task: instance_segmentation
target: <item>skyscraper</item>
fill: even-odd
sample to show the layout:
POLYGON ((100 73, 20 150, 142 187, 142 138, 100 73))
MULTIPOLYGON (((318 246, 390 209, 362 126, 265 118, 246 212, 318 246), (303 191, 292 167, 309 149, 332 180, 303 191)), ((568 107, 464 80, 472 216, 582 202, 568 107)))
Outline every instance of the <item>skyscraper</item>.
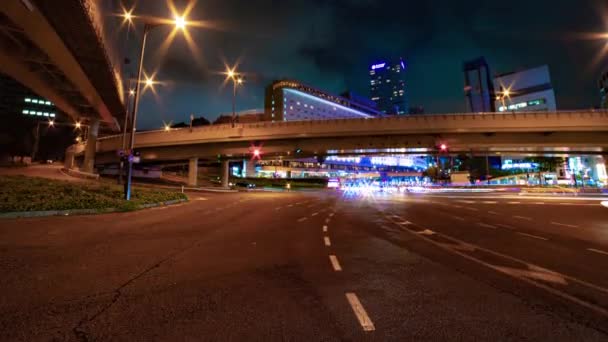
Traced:
POLYGON ((408 114, 408 103, 405 90, 405 64, 402 58, 395 62, 385 61, 372 64, 369 71, 370 79, 370 91, 371 99, 376 103, 379 110, 386 114, 401 115, 408 114))
POLYGON ((467 109, 471 112, 495 112, 494 99, 494 89, 493 82, 487 62, 482 56, 474 60, 465 62, 463 65, 463 69, 465 81, 464 91, 467 102, 467 109))

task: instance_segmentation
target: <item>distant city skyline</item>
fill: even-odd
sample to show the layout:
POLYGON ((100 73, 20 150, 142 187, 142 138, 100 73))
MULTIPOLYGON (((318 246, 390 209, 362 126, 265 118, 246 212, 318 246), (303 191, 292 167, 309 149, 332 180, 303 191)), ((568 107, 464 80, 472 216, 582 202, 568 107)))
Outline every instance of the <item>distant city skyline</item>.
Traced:
MULTIPOLYGON (((447 0, 432 4, 406 1, 390 3, 391 11, 385 11, 388 2, 338 1, 320 5, 314 2, 297 0, 284 4, 258 0, 245 2, 228 0, 199 2, 191 13, 192 19, 210 20, 216 26, 190 31, 197 50, 195 56, 180 36, 176 37, 168 54, 152 53, 146 61, 146 70, 156 71, 158 79, 167 81, 167 85, 158 88, 159 100, 147 94, 142 98, 140 124, 142 129, 158 128, 165 121, 187 121, 190 115, 203 116, 212 121, 219 115, 231 112, 232 93, 230 85, 222 88, 224 64, 232 65, 239 61, 238 69, 245 73, 245 85, 238 90, 236 105, 237 110, 261 108, 264 102, 264 88, 274 80, 285 78, 294 79, 334 94, 349 90, 362 95, 369 95, 369 65, 382 57, 403 56, 408 68, 409 104, 424 107, 426 113, 457 112, 466 110, 463 88, 462 62, 480 56, 486 57, 494 74, 547 64, 550 68, 557 101, 561 109, 588 108, 599 105, 598 79, 606 57, 597 58, 606 42, 579 38, 580 33, 608 31, 603 19, 606 15, 605 4, 598 0, 583 0, 573 7, 571 1, 531 1, 516 0, 506 3, 482 1, 471 7, 447 0), (402 13, 396 21, 394 13, 402 13)), ((166 15, 166 3, 139 1, 136 8, 137 12, 159 16, 166 15)), ((120 43, 122 52, 132 60, 136 60, 139 36, 130 32, 129 41, 120 43)), ((168 32, 160 30, 150 37, 149 45, 152 52, 161 45, 168 32)), ((179 9, 185 7, 185 1, 174 1, 179 9)))

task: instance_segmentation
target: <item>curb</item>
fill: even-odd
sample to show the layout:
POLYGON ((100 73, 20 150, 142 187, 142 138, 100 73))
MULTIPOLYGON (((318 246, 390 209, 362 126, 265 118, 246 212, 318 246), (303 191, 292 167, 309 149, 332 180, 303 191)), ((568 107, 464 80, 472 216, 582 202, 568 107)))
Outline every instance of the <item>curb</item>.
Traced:
MULTIPOLYGON (((104 209, 81 209, 61 210, 39 211, 12 212, 0 213, 0 219, 5 218, 28 218, 37 217, 60 216, 87 215, 120 212, 129 212, 114 208, 106 208, 104 209)), ((163 202, 144 204, 137 207, 134 211, 155 207, 172 205, 189 201, 186 199, 181 199, 177 200, 172 200, 163 202)))

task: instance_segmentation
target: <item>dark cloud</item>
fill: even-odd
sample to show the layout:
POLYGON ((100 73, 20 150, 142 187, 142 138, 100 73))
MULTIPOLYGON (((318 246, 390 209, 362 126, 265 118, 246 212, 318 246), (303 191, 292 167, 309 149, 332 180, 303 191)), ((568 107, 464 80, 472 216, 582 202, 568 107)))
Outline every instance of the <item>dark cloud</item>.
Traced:
MULTIPOLYGON (((158 120, 172 118, 180 122, 192 112, 201 113, 211 118, 231 108, 231 90, 222 87, 224 62, 233 63, 240 59, 239 69, 246 72, 247 83, 239 94, 237 108, 244 109, 263 107, 263 87, 275 78, 294 78, 331 92, 339 92, 347 88, 368 96, 368 64, 383 58, 402 56, 408 61, 407 80, 410 103, 425 106, 427 112, 448 112, 464 110, 462 61, 484 55, 495 72, 509 71, 521 67, 549 64, 559 106, 565 109, 592 106, 596 101, 595 80, 599 67, 591 62, 603 43, 569 39, 573 33, 608 30, 602 19, 608 15, 601 0, 558 0, 464 1, 442 0, 415 1, 335 0, 207 0, 199 1, 190 16, 194 20, 204 20, 212 23, 209 28, 190 30, 197 52, 194 56, 182 37, 177 36, 169 51, 162 59, 153 47, 159 47, 168 32, 161 29, 153 34, 149 42, 152 52, 150 59, 146 59, 146 70, 157 70, 160 78, 171 80, 173 85, 159 90, 160 104, 148 95, 142 101, 142 109, 148 113, 141 121, 143 126, 158 127, 158 120)), ((165 1, 145 1, 139 0, 136 10, 150 15, 165 16, 167 12, 165 1)), ((125 54, 137 57, 137 37, 132 35, 125 54)), ((176 1, 176 8, 184 8, 188 1, 176 1)))

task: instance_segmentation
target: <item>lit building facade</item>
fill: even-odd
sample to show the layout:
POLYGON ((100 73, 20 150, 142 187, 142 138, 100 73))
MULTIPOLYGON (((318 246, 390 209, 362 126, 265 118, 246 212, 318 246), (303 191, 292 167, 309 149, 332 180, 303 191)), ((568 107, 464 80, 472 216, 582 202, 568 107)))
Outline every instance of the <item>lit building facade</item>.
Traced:
POLYGON ((498 112, 536 111, 555 111, 557 108, 554 91, 551 82, 548 65, 544 65, 535 68, 514 72, 497 75, 494 79, 494 87, 496 91, 495 102, 495 106, 498 112))
POLYGON ((344 97, 331 94, 323 91, 292 80, 281 80, 274 82, 266 88, 264 116, 265 121, 295 121, 318 120, 340 119, 357 118, 366 118, 383 115, 379 111, 359 101, 354 101, 344 97))
POLYGON ((395 62, 385 61, 372 64, 369 69, 370 81, 370 92, 371 100, 375 102, 378 108, 382 113, 392 115, 401 115, 408 114, 408 103, 405 85, 405 73, 406 65, 402 58, 395 62))

